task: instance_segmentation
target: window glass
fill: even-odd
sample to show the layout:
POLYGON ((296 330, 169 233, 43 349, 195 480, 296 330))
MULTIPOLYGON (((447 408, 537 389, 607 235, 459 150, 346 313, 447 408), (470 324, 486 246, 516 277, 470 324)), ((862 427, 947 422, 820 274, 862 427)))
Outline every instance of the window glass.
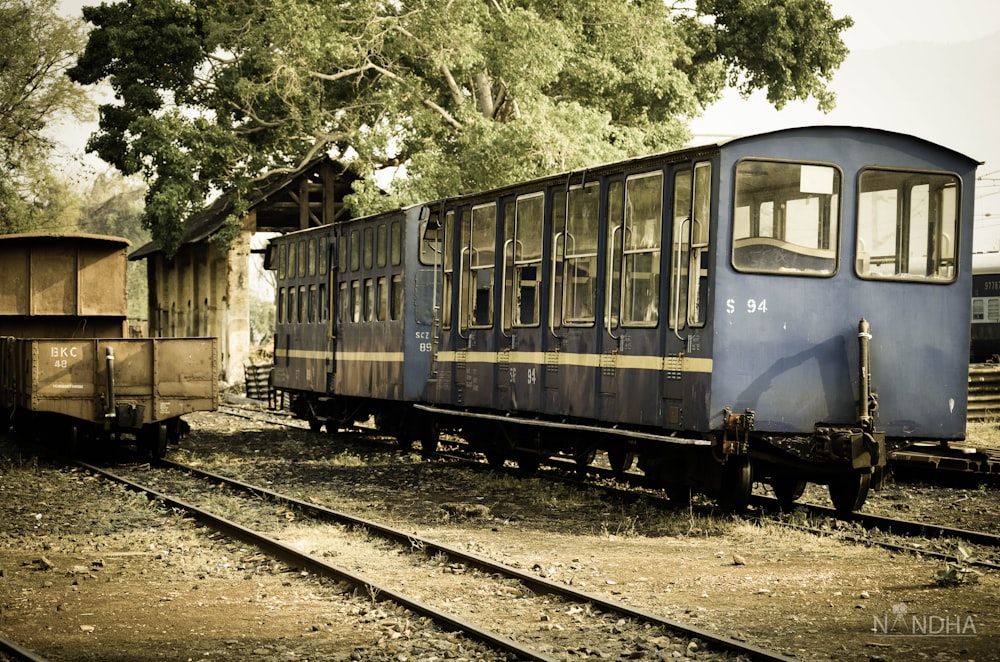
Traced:
POLYGON ((327 244, 327 237, 321 237, 318 242, 318 273, 324 276, 327 272, 327 259, 328 255, 327 244))
MULTIPOLYGON (((426 229, 429 222, 425 221, 419 224, 419 234, 420 238, 419 259, 421 264, 428 266, 437 265, 441 263, 441 257, 442 245, 441 241, 442 231, 427 233, 426 229)), ((393 262, 394 266, 398 266, 399 262, 397 260, 398 256, 393 256, 393 262)), ((401 249, 396 247, 397 252, 401 249)))
POLYGON ((379 321, 386 321, 388 314, 388 280, 386 276, 382 276, 377 279, 377 290, 376 297, 377 301, 376 318, 379 321))
POLYGON ((380 224, 377 226, 376 247, 376 265, 380 268, 387 266, 387 252, 388 248, 387 243, 387 228, 385 224, 380 224))
POLYGON ((369 322, 374 321, 375 317, 375 306, 376 302, 374 282, 373 279, 364 279, 364 297, 363 320, 369 322))
POLYGON ((390 241, 390 259, 392 266, 399 266, 401 263, 402 239, 402 223, 398 219, 391 222, 390 241))
POLYGON ((363 267, 367 270, 373 268, 374 260, 374 232, 373 227, 369 226, 364 228, 363 253, 363 267))
POLYGON ((470 274, 468 285, 468 301, 471 314, 469 321, 472 327, 485 328, 492 325, 493 288, 494 284, 496 228, 496 207, 495 203, 473 207, 470 224, 470 247, 468 259, 470 274))
POLYGON ((297 256, 297 260, 298 268, 297 272, 299 277, 302 278, 306 276, 306 269, 308 258, 308 254, 306 251, 306 241, 302 239, 298 241, 297 256))
POLYGON ((286 305, 287 320, 289 323, 293 323, 297 321, 295 317, 297 309, 296 304, 296 287, 288 287, 287 292, 287 307, 286 305))
POLYGON ((402 315, 404 296, 403 279, 401 274, 393 274, 391 281, 391 293, 390 297, 391 301, 390 317, 393 321, 401 319, 402 315))
POLYGON ((299 289, 297 296, 296 318, 296 322, 300 324, 306 322, 305 310, 308 303, 308 299, 306 291, 306 288, 303 284, 299 289))
POLYGON ((352 321, 356 323, 362 321, 361 313, 362 297, 361 299, 360 280, 353 280, 351 283, 351 297, 352 321))
POLYGON ((595 319, 598 229, 598 220, 600 197, 600 187, 596 182, 585 186, 571 188, 569 192, 565 234, 565 271, 564 321, 565 325, 592 325, 595 319))
POLYGON ((307 306, 307 322, 311 324, 316 322, 316 318, 318 306, 317 295, 317 289, 315 284, 311 284, 308 289, 307 306))
POLYGON ((279 287, 278 291, 276 313, 276 321, 279 323, 284 323, 285 321, 284 317, 285 313, 285 297, 286 295, 284 287, 279 287))
POLYGON ((624 183, 620 180, 611 181, 609 185, 607 206, 608 224, 608 252, 607 261, 608 281, 607 299, 605 307, 605 327, 610 330, 617 329, 620 323, 621 293, 621 267, 624 215, 623 201, 624 191, 624 183))
POLYGON ((350 252, 351 256, 350 261, 350 267, 351 271, 356 271, 360 270, 361 258, 360 259, 361 251, 360 234, 359 230, 356 229, 351 231, 350 252))
POLYGON ((289 247, 283 243, 278 246, 278 278, 282 280, 286 278, 286 274, 288 258, 287 252, 289 247))
POLYGON ((452 328, 452 300, 454 289, 454 257, 456 224, 454 211, 448 211, 445 216, 444 233, 443 270, 441 314, 442 318, 442 327, 446 329, 452 328))
POLYGON ((340 303, 338 308, 339 322, 344 323, 351 321, 351 300, 349 294, 348 283, 344 281, 340 283, 339 290, 340 303))
POLYGON ((859 178, 858 221, 855 271, 862 277, 947 282, 955 279, 956 271, 959 179, 952 174, 893 170, 872 168, 863 170, 859 178))
POLYGON ((841 172, 834 166, 757 160, 744 160, 737 165, 736 172, 732 262, 737 271, 765 272, 831 276, 837 269, 841 186, 841 172))
POLYGON ((316 242, 315 238, 310 238, 308 241, 307 257, 308 256, 307 268, 308 274, 311 277, 316 275, 316 265, 317 267, 316 258, 316 242))
POLYGON ((660 273, 660 250, 662 219, 662 172, 654 172, 630 177, 626 180, 625 197, 625 238, 623 296, 624 306, 622 312, 623 324, 633 326, 656 326, 658 319, 660 273))
POLYGON ((535 326, 539 324, 542 245, 544 213, 544 193, 538 193, 517 197, 515 210, 515 234, 512 248, 514 269, 513 278, 514 313, 513 326, 518 327, 535 326))
POLYGON ((325 283, 320 283, 319 286, 318 297, 320 321, 325 322, 330 319, 330 301, 327 295, 327 288, 325 283))

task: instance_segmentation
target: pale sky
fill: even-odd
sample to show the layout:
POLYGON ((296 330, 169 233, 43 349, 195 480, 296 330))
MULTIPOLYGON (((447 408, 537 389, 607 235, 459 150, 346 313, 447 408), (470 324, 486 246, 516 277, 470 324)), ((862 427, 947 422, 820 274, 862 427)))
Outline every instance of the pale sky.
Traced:
POLYGON ((831 88, 837 95, 837 108, 827 116, 817 110, 813 101, 790 103, 781 111, 774 110, 760 93, 745 101, 732 91, 690 125, 696 143, 733 135, 742 135, 794 126, 833 124, 873 127, 918 135, 986 163, 978 169, 975 250, 989 250, 1000 246, 1000 2, 989 0, 829 0, 835 17, 851 16, 856 24, 842 36, 851 52, 832 81, 831 88))

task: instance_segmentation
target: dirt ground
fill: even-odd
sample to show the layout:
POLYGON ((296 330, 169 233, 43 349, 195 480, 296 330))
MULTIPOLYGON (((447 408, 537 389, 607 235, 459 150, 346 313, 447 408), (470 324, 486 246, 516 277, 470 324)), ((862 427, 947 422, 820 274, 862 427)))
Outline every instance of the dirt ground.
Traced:
MULTIPOLYGON (((642 504, 611 503, 597 498, 569 496, 537 479, 458 480, 411 454, 380 451, 360 461, 331 461, 358 453, 330 437, 302 439, 299 432, 253 422, 236 422, 218 413, 194 416, 191 434, 176 453, 179 460, 239 473, 246 480, 272 480, 272 489, 293 492, 457 546, 464 547, 666 616, 809 660, 993 660, 1000 649, 1000 576, 990 571, 954 586, 938 586, 934 577, 948 567, 942 562, 730 518, 707 518, 690 513, 657 514, 642 504), (464 521, 448 515, 442 504, 485 504, 484 517, 464 521)), ((498 658, 453 634, 438 631, 400 609, 288 568, 238 544, 211 534, 188 519, 79 470, 42 459, 23 448, 0 441, 0 633, 52 660, 438 660, 498 658)), ((1000 499, 995 489, 972 489, 958 499, 966 511, 997 512, 1000 499)), ((284 532, 287 541, 322 550, 338 543, 316 539, 316 530, 303 523, 284 532)), ((361 568, 368 562, 348 546, 336 548, 337 562, 361 568)), ((941 499, 920 491, 923 502, 954 511, 955 498, 941 499)), ((707 656, 701 652, 664 649, 659 659, 707 656)), ((872 507, 897 503, 901 486, 895 495, 872 495, 872 507)), ((559 659, 599 659, 574 650, 559 659)), ((915 516, 936 516, 918 509, 915 516)))

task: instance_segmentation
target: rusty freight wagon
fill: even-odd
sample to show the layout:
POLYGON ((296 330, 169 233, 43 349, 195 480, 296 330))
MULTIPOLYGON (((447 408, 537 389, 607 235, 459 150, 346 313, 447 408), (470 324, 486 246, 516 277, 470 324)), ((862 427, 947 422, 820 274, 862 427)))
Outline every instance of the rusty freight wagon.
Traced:
POLYGON ((182 414, 215 409, 219 400, 216 338, 126 338, 126 253, 129 242, 123 238, 83 234, 16 234, 0 237, 0 430, 12 425, 20 431, 32 431, 74 446, 112 441, 134 443, 154 457, 163 457, 168 441, 177 442, 183 427, 182 414))

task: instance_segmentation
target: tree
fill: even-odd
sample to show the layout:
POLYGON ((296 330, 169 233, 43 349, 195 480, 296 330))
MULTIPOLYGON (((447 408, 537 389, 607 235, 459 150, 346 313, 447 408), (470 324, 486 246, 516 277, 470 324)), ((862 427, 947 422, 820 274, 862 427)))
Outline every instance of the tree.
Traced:
POLYGON ((662 0, 401 0, 348 0, 336 3, 287 0, 126 0, 83 9, 85 18, 96 26, 70 78, 86 85, 110 81, 117 100, 100 108, 100 127, 88 147, 126 174, 140 173, 149 181, 144 221, 169 255, 177 246, 183 221, 214 191, 227 188, 243 201, 268 169, 292 168, 325 151, 353 157, 352 166, 362 176, 388 165, 405 165, 407 175, 387 198, 366 178, 351 198, 357 212, 495 186, 525 178, 680 146, 688 139, 687 122, 720 96, 728 81, 746 93, 765 88, 774 104, 814 97, 822 108, 833 107, 826 85, 848 52, 838 35, 853 24, 850 18, 834 19, 826 0, 696 0, 669 5, 662 0))
POLYGON ((83 24, 79 21, 62 18, 55 12, 56 0, 0 0, 0 42, 6 45, 0 52, 0 232, 6 233, 27 230, 44 224, 57 225, 66 223, 67 187, 51 170, 45 162, 53 146, 43 131, 53 119, 67 115, 82 116, 90 106, 84 90, 70 81, 64 74, 84 46, 83 24))

